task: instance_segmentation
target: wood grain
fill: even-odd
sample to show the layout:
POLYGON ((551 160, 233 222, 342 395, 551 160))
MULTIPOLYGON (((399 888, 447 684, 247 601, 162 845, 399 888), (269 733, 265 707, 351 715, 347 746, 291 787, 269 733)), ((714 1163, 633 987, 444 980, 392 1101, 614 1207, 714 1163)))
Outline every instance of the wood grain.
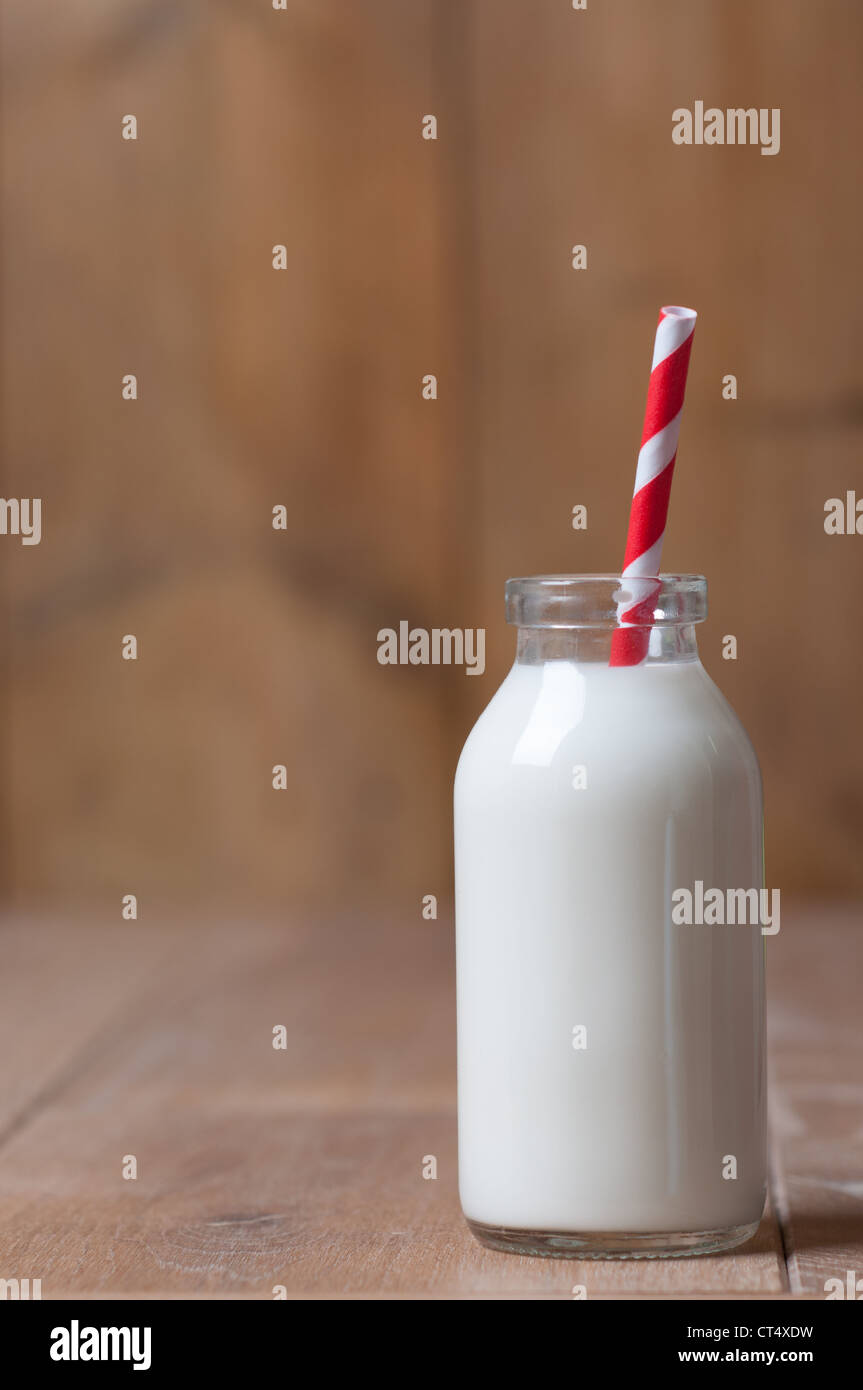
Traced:
POLYGON ((72 5, 57 22, 52 4, 12 2, 5 20, 10 139, 4 174, 7 216, 4 355, 6 492, 43 498, 43 543, 30 549, 3 538, 12 644, 9 662, 8 895, 18 903, 95 908, 136 891, 150 906, 346 904, 398 911, 428 892, 446 893, 450 870, 449 688, 463 673, 380 667, 376 632, 403 619, 425 626, 453 624, 458 554, 447 517, 460 466, 458 372, 433 404, 421 400, 421 376, 459 359, 448 201, 452 154, 421 139, 421 118, 443 88, 433 0, 302 3, 283 13, 235 4, 72 5), (140 120, 137 143, 120 139, 120 117, 131 110, 140 120), (139 637, 138 664, 120 661, 123 634, 139 637), (139 400, 121 400, 122 375, 138 375, 139 400), (273 765, 288 768, 288 790, 272 792, 273 765), (273 245, 289 248, 287 271, 272 270, 273 245), (272 530, 273 506, 287 507, 287 530, 272 530))
POLYGON ((771 1013, 772 1099, 776 1140, 777 1196, 785 1229, 791 1290, 824 1297, 826 1280, 839 1279, 844 1288, 850 1271, 863 1280, 863 1040, 861 1036, 859 983, 863 969, 863 912, 833 908, 792 916, 770 947, 770 986, 775 1000, 771 1013))
POLYGON ((140 935, 133 953, 118 920, 118 927, 113 930, 79 921, 72 930, 41 921, 3 922, 0 928, 0 953, 4 962, 0 982, 0 1054, 5 1060, 0 1088, 0 1145, 55 1093, 66 1085, 93 1048, 97 1052, 145 993, 149 982, 163 970, 172 946, 167 932, 140 935))
POLYGON ((19 906, 96 910, 137 889, 151 905, 265 911, 324 905, 401 913, 424 893, 448 894, 450 777, 461 741, 513 654, 501 607, 505 577, 527 571, 612 569, 619 564, 656 306, 690 298, 701 310, 664 563, 708 574, 711 606, 701 651, 752 734, 766 773, 768 876, 781 888, 838 897, 863 890, 863 745, 857 734, 863 648, 846 622, 862 596, 861 542, 823 534, 823 502, 857 486, 861 428, 859 244, 861 194, 846 142, 863 115, 858 69, 863 9, 844 0, 707 0, 685 6, 618 0, 577 12, 561 0, 305 0, 277 14, 265 4, 202 3, 11 0, 4 7, 4 437, 7 493, 44 498, 44 541, 33 549, 3 537, 3 685, 8 704, 3 847, 6 896, 19 906), (377 667, 376 632, 398 621, 487 628, 488 673, 377 667), (672 146, 670 112, 696 99, 782 108, 782 151, 672 146), (142 639, 138 667, 120 665, 120 638, 131 630, 142 639), (267 790, 273 764, 290 767, 290 789, 279 797, 267 790), (120 140, 119 118, 131 109, 141 121, 136 145, 120 140), (120 376, 138 373, 140 400, 121 401, 120 376), (274 243, 290 247, 288 272, 269 268, 274 243), (438 114, 439 140, 420 140, 420 118, 438 114), (588 245, 588 271, 569 268, 573 243, 588 245), (421 400, 419 379, 437 373, 439 400, 421 400), (723 373, 738 375, 739 400, 720 399, 723 373), (588 531, 571 531, 571 506, 588 506, 588 531), (271 507, 288 507, 288 531, 271 531, 271 507), (739 660, 720 661, 721 638, 734 633, 739 660))
MULTIPOLYGON (((662 568, 704 573, 709 581, 710 618, 698 634, 702 657, 752 735, 765 774, 768 878, 785 892, 857 897, 863 890, 863 742, 854 734, 863 672, 863 642, 849 632, 838 594, 855 603, 863 597, 863 544, 824 533, 824 501, 857 486, 863 410, 858 345, 863 331, 858 244, 861 193, 843 155, 844 132, 862 125, 863 90, 853 70, 863 37, 863 8, 835 0, 779 0, 660 5, 618 0, 577 12, 557 0, 475 0, 472 17, 478 350, 480 362, 477 499, 472 521, 480 562, 475 610, 486 627, 492 685, 512 660, 513 640, 502 624, 504 579, 513 574, 614 571, 621 563, 656 313, 662 303, 693 304, 699 311, 662 568), (675 146, 671 139, 671 112, 700 98, 708 105, 781 108, 782 150, 767 158, 754 148, 675 146), (571 269, 570 247, 588 246, 587 270, 571 269), (588 506, 588 530, 571 530, 574 504, 588 506), (738 400, 722 400, 722 377, 738 377, 738 400), (738 637, 737 661, 720 656, 725 634, 738 637), (801 765, 818 767, 817 778, 800 777, 801 765), (819 676, 804 677, 801 653, 819 676)), ((472 681, 465 689, 465 730, 488 698, 472 681)))
POLYGON ((857 915, 786 913, 779 937, 770 941, 774 1201, 755 1240, 729 1256, 653 1262, 557 1262, 502 1255, 482 1249, 468 1233, 458 1208, 454 1108, 454 1015, 451 932, 446 922, 310 919, 287 928, 272 922, 136 926, 20 924, 5 928, 6 966, 0 987, 4 1056, 14 1056, 14 1091, 0 1148, 0 1266, 12 1277, 42 1277, 45 1296, 238 1296, 268 1298, 282 1284, 290 1297, 571 1298, 574 1285, 584 1285, 589 1296, 823 1296, 824 1278, 863 1266, 859 1208, 860 1099, 851 968, 861 940, 857 915), (120 1164, 128 1153, 139 1159, 138 1180, 123 1181, 120 1164), (421 1177, 427 1154, 439 1161, 436 1181, 421 1177), (273 1026, 287 1028, 286 1050, 272 1048, 273 1026))

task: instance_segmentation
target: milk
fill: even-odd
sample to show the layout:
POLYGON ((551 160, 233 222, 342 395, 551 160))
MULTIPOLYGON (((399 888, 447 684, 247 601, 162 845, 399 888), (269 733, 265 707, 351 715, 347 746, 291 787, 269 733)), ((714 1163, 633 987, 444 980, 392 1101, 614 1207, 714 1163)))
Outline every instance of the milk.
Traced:
POLYGON ((455 795, 460 1190, 465 1216, 483 1226, 544 1234, 736 1232, 739 1240, 761 1217, 765 1188, 763 937, 758 926, 674 926, 670 895, 697 882, 722 889, 762 887, 760 775, 750 740, 697 658, 626 668, 561 660, 515 665, 468 737, 458 766, 455 795))

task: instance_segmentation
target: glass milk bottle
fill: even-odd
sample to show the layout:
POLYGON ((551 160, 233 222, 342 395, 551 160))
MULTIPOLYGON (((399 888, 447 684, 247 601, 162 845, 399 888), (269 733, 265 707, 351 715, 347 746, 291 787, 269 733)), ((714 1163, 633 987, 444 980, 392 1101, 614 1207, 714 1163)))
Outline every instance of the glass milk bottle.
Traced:
POLYGON ((494 1248, 532 1254, 605 1257, 692 1254, 728 1249, 750 1237, 760 1221, 765 1195, 764 936, 751 891, 762 888, 762 798, 758 761, 744 729, 698 659, 695 628, 706 616, 706 582, 701 576, 662 576, 646 660, 638 666, 608 666, 622 583, 618 576, 540 576, 507 582, 507 620, 518 627, 516 662, 467 738, 455 780, 455 830, 460 1190, 463 1210, 476 1237, 494 1248), (701 925, 698 920, 699 886, 734 894, 739 925, 701 925))

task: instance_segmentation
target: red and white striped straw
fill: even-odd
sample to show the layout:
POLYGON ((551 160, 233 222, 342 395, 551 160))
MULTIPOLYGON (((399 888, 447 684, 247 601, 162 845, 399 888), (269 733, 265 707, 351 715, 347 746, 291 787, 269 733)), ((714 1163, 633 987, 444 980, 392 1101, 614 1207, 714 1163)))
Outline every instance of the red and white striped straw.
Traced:
MULTIPOLYGON (((625 580, 658 576, 678 439, 696 312, 676 305, 661 308, 656 333, 641 446, 638 460, 622 575, 625 580)), ((618 615, 619 622, 639 625, 618 628, 613 632, 610 661, 611 666, 636 665, 646 660, 655 598, 661 586, 657 579, 653 584, 632 584, 633 594, 618 615)))

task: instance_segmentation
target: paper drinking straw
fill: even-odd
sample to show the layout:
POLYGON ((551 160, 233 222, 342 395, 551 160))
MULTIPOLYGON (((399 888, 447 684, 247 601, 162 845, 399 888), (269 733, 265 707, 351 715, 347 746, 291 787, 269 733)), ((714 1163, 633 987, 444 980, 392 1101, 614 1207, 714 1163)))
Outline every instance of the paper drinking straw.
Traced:
POLYGON ((661 308, 656 332, 641 446, 639 454, 622 574, 624 580, 644 581, 651 578, 653 583, 639 582, 630 585, 631 596, 618 615, 619 622, 639 625, 618 627, 612 635, 610 666, 637 665, 646 660, 655 598, 661 587, 658 578, 673 472, 676 459, 679 430, 696 315, 693 310, 675 305, 661 308))

